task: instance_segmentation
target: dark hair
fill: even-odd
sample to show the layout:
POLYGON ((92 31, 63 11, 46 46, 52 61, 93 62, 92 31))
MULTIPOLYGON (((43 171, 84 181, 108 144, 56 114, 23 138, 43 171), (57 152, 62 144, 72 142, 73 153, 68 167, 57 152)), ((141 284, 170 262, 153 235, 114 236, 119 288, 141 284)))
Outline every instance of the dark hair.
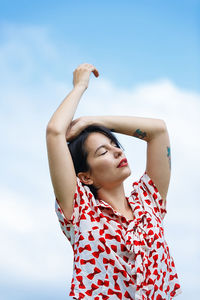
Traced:
MULTIPOLYGON (((90 125, 84 129, 76 138, 69 142, 66 143, 68 143, 69 151, 70 151, 74 166, 76 174, 76 175, 80 172, 85 172, 90 171, 90 167, 87 161, 88 154, 85 148, 85 142, 90 133, 95 132, 99 132, 103 134, 109 138, 116 144, 118 148, 122 148, 124 150, 122 146, 119 142, 114 134, 112 133, 113 129, 111 130, 103 126, 99 125, 90 125)), ((95 198, 97 198, 97 193, 98 189, 93 185, 88 185, 95 198)), ((85 186, 87 184, 81 183, 85 186)))

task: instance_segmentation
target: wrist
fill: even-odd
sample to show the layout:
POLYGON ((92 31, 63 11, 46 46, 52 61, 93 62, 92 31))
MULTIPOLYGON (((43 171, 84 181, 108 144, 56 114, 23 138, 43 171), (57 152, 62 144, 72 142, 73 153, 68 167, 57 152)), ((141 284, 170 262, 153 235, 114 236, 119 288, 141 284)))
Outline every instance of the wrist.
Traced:
POLYGON ((106 117, 102 116, 87 116, 87 119, 88 125, 98 125, 103 126, 109 128, 109 125, 107 121, 106 117))
POLYGON ((95 124, 99 124, 100 125, 96 118, 97 117, 91 116, 87 116, 83 117, 83 118, 87 126, 94 125, 95 124))
POLYGON ((74 86, 73 89, 73 90, 77 90, 83 92, 88 88, 86 86, 81 84, 78 84, 74 86))

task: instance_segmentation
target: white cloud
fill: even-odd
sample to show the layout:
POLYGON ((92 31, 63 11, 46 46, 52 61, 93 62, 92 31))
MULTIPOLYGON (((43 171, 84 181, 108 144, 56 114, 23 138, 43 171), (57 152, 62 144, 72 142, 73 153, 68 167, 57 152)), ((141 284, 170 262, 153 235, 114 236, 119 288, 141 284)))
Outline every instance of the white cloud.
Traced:
MULTIPOLYGON (((5 32, 7 38, 0 48, 2 68, 8 79, 11 73, 10 81, 6 84, 2 84, 0 91, 3 102, 0 116, 3 121, 4 141, 1 149, 2 165, 0 216, 1 230, 3 234, 3 242, 1 248, 1 270, 8 272, 14 278, 25 280, 41 280, 45 282, 58 282, 66 278, 68 282, 72 275, 72 250, 61 231, 54 212, 54 197, 49 175, 45 141, 45 127, 51 115, 71 88, 72 77, 67 85, 43 71, 40 84, 26 86, 24 82, 24 78, 36 64, 36 72, 38 67, 36 59, 38 51, 40 57, 48 53, 52 56, 58 56, 57 50, 48 39, 45 32, 39 28, 19 30, 21 39, 16 40, 17 30, 12 28, 5 32), (20 58, 25 67, 20 69, 19 76, 20 80, 16 83, 12 76, 16 73, 15 64, 17 55, 14 62, 8 62, 9 58, 16 50, 21 51, 20 58)), ((189 277, 193 272, 197 276, 198 257, 199 235, 200 222, 198 215, 200 207, 198 196, 199 158, 200 142, 198 138, 200 103, 200 95, 191 91, 182 90, 176 86, 168 79, 163 79, 127 89, 121 89, 115 86, 109 81, 105 80, 102 73, 99 78, 91 78, 88 89, 83 96, 78 107, 75 117, 82 115, 129 115, 164 119, 167 125, 171 141, 172 155, 172 173, 168 196, 167 208, 168 212, 165 219, 166 237, 172 251, 178 271, 181 270, 180 276, 184 283, 184 289, 188 290, 192 286, 189 277), (192 264, 187 264, 189 258, 192 264)), ((133 173, 125 182, 127 194, 130 190, 130 185, 133 179, 138 179, 145 169, 146 151, 146 143, 133 138, 121 135, 117 135, 125 148, 133 173)))
POLYGON ((41 60, 43 64, 46 62, 57 60, 57 50, 54 44, 50 43, 48 36, 49 34, 47 28, 39 26, 16 26, 12 24, 8 23, 4 23, 1 27, 1 37, 3 41, 0 51, 0 58, 2 73, 2 78, 9 78, 12 76, 14 82, 21 80, 27 80, 26 76, 31 76, 31 73, 35 75, 35 72, 39 71, 41 60))
MULTIPOLYGON (((24 198, 24 195, 20 195, 13 191, 7 191, 4 189, 0 189, 1 198, 0 205, 1 209, 0 214, 1 242, 0 257, 1 272, 10 272, 10 277, 19 279, 21 276, 21 280, 38 282, 42 281, 47 283, 55 281, 60 276, 67 277, 68 275, 64 266, 72 264, 72 255, 69 254, 65 259, 65 264, 62 265, 62 258, 65 257, 66 252, 65 245, 59 235, 60 232, 55 219, 54 208, 50 201, 46 205, 42 203, 39 205, 24 198)), ((69 250, 69 245, 66 246, 69 250)), ((40 192, 39 197, 41 198, 40 192)))
POLYGON ((26 203, 25 199, 21 197, 17 197, 17 196, 14 192, 9 190, 7 192, 4 188, 0 190, 1 197, 0 204, 1 208, 0 213, 0 221, 1 227, 4 227, 11 231, 15 234, 21 234, 25 233, 30 232, 33 230, 34 224, 32 219, 31 221, 31 213, 29 209, 30 209, 26 203))

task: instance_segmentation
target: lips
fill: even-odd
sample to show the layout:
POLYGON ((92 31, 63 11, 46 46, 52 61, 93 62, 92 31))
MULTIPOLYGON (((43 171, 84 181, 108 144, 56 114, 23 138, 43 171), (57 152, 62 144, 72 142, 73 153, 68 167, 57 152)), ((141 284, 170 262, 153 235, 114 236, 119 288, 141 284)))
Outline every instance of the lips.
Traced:
POLYGON ((125 163, 127 163, 127 159, 125 158, 123 159, 122 159, 117 167, 118 168, 125 163))

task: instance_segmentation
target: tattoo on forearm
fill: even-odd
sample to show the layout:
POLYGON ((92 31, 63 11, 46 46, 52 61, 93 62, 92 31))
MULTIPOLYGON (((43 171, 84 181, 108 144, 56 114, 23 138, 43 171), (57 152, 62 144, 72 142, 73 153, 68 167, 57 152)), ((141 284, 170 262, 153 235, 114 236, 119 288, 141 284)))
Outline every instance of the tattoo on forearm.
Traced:
POLYGON ((143 139, 147 136, 146 132, 143 132, 139 129, 137 129, 133 135, 133 136, 138 138, 143 139))
POLYGON ((169 160, 169 165, 171 171, 171 154, 170 147, 167 147, 167 156, 169 160))

